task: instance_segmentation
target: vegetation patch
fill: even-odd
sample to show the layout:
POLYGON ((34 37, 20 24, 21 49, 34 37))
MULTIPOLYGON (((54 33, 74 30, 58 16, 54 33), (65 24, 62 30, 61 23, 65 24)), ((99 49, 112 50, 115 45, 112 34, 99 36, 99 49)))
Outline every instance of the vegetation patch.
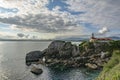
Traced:
POLYGON ((109 62, 106 64, 105 65, 102 72, 100 74, 97 79, 98 80, 120 80, 120 50, 115 50, 113 53, 113 54, 109 62))

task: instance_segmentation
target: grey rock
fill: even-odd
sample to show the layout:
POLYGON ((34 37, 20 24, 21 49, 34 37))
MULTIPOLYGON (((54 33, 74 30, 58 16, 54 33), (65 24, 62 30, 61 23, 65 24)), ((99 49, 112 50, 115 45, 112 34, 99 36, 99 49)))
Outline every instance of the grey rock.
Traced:
POLYGON ((34 51, 27 53, 25 60, 26 58, 26 64, 29 65, 32 63, 30 62, 34 62, 39 61, 39 59, 43 57, 44 54, 40 51, 34 51))
POLYGON ((106 52, 109 45, 107 42, 97 42, 91 43, 93 42, 87 42, 83 44, 85 45, 77 46, 70 43, 72 42, 68 42, 56 40, 56 41, 51 42, 51 44, 47 47, 49 48, 47 48, 41 52, 42 51, 33 51, 27 54, 26 56, 26 60, 27 64, 31 64, 30 63, 35 61, 35 62, 39 60, 39 63, 43 63, 44 65, 49 66, 55 68, 59 68, 63 67, 61 68, 68 67, 66 68, 73 67, 78 67, 82 66, 84 67, 86 66, 91 69, 97 69, 102 68, 104 63, 108 62, 108 61, 110 57, 108 54, 101 54, 101 52, 106 52))
POLYGON ((35 74, 35 75, 39 75, 43 73, 43 70, 39 68, 35 67, 32 67, 31 72, 35 74))
POLYGON ((51 43, 48 47, 50 49, 55 48, 53 49, 59 50, 64 46, 65 42, 66 41, 62 41, 56 40, 52 42, 51 43))
POLYGON ((75 57, 80 55, 80 51, 78 46, 74 45, 72 47, 72 56, 75 57))
POLYGON ((93 69, 97 69, 99 67, 95 64, 87 63, 85 64, 88 68, 93 69))
POLYGON ((76 57, 74 58, 75 62, 80 63, 86 63, 89 58, 85 57, 76 57))
POLYGON ((44 52, 46 57, 49 58, 60 58, 58 59, 62 58, 63 58, 63 59, 72 57, 72 46, 71 42, 59 41, 54 41, 48 46, 49 47, 42 52, 44 52))

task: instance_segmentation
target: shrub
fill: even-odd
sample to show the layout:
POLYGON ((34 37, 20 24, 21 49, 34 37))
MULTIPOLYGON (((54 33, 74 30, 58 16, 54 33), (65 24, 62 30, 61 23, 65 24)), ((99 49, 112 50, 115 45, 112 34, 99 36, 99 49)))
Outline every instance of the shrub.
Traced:
POLYGON ((110 43, 109 49, 113 51, 114 50, 120 50, 120 40, 116 40, 118 41, 112 41, 108 42, 110 43))

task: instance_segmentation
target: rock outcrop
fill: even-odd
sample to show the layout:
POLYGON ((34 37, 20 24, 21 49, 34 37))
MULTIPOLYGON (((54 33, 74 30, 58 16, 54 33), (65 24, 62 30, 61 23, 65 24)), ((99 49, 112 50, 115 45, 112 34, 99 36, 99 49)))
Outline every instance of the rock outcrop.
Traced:
POLYGON ((36 75, 39 75, 43 73, 43 70, 40 68, 36 67, 32 67, 31 72, 36 75))
POLYGON ((35 61, 39 61, 37 62, 45 65, 48 66, 55 68, 59 68, 76 67, 84 67, 82 66, 87 67, 93 69, 98 69, 103 67, 103 64, 107 62, 110 58, 110 57, 107 47, 108 49, 109 43, 107 42, 84 42, 82 43, 78 46, 74 45, 70 42, 60 41, 57 40, 57 41, 50 42, 52 43, 44 50, 42 52, 38 51, 28 53, 26 57, 26 62, 35 61), (104 52, 104 56, 103 54, 104 52))
POLYGON ((35 62, 39 61, 39 59, 43 57, 44 53, 43 55, 43 52, 39 51, 34 51, 27 53, 25 60, 26 58, 26 64, 29 65, 32 63, 30 62, 35 62))
POLYGON ((48 47, 48 48, 43 51, 46 57, 49 58, 63 59, 66 59, 67 57, 67 59, 72 57, 74 55, 75 57, 76 54, 72 54, 74 53, 72 52, 77 53, 79 54, 79 50, 75 48, 77 48, 77 46, 74 46, 70 43, 72 42, 58 41, 53 41, 48 47))

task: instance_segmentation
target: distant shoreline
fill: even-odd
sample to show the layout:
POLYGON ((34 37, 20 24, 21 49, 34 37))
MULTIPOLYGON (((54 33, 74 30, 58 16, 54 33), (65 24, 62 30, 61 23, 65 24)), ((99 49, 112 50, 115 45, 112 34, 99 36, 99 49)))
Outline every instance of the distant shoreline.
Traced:
MULTIPOLYGON (((43 41, 55 41, 53 40, 38 40, 26 39, 0 39, 0 41, 38 41, 36 42, 43 41)), ((87 41, 85 40, 61 40, 64 41, 73 41, 77 42, 82 41, 87 41)))
POLYGON ((51 40, 34 40, 22 39, 0 39, 0 41, 53 41, 51 40))

